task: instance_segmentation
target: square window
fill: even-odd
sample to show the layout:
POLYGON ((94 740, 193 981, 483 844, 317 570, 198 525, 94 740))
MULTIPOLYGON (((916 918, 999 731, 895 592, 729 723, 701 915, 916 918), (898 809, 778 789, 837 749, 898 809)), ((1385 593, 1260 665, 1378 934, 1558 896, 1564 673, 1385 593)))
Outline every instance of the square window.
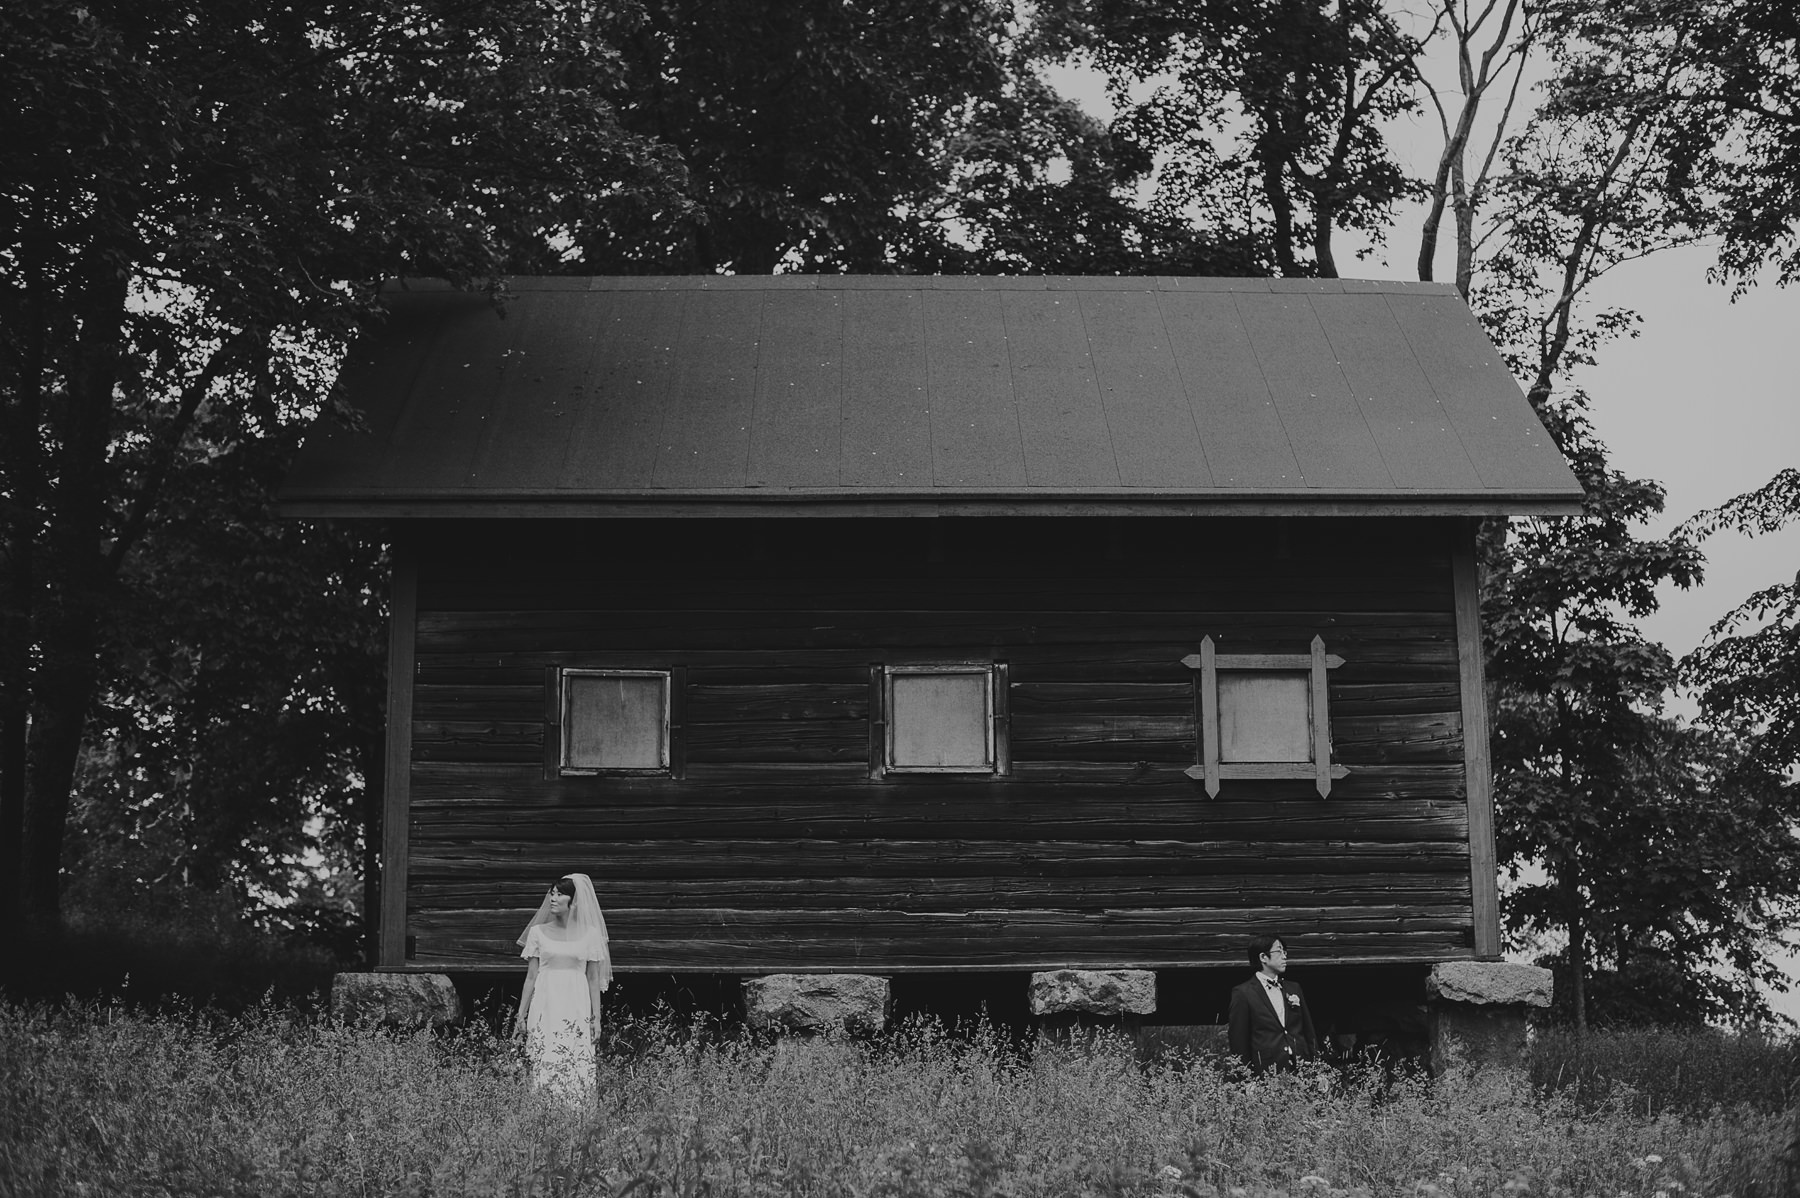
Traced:
POLYGON ((1196 672, 1196 714, 1199 727, 1199 761, 1184 772, 1204 784, 1207 795, 1217 798, 1225 781, 1311 779, 1320 798, 1329 798, 1333 780, 1348 775, 1349 768, 1333 762, 1330 734, 1328 672, 1345 664, 1340 656, 1327 653, 1323 640, 1315 635, 1306 653, 1218 654, 1211 636, 1202 637, 1201 652, 1184 657, 1181 664, 1196 672))
POLYGON ((1309 676, 1300 672, 1219 672, 1218 677, 1219 733, 1219 760, 1223 763, 1254 762, 1310 763, 1313 756, 1309 676))
POLYGON ((669 673, 665 671, 562 670, 562 773, 663 772, 669 767, 669 673))
POLYGON ((886 769, 903 772, 994 772, 993 672, 987 665, 889 667, 886 676, 886 769))

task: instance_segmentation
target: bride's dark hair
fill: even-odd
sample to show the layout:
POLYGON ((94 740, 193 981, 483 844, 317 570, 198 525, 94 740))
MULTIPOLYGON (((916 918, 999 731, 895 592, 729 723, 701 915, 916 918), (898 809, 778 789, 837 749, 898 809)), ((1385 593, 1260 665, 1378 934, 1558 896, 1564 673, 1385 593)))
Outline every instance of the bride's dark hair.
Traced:
POLYGON ((572 899, 576 896, 576 887, 574 881, 568 877, 562 877, 553 885, 552 889, 572 899))

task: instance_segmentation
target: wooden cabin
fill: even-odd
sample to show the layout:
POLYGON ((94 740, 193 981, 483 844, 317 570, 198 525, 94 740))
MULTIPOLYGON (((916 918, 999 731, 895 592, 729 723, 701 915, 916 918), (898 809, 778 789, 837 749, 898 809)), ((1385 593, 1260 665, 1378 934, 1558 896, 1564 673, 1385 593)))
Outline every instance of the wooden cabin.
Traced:
POLYGON ((1309 965, 1495 959, 1500 951, 1474 545, 1481 516, 1578 512, 1581 489, 1467 307, 1448 285, 1183 278, 809 277, 514 279, 504 304, 438 287, 394 290, 389 324, 357 345, 341 379, 365 427, 320 427, 285 485, 287 515, 385 521, 395 542, 380 962, 385 969, 517 970, 515 937, 553 878, 577 869, 594 876, 621 972, 966 971, 1239 966, 1248 936, 1278 929, 1309 965))

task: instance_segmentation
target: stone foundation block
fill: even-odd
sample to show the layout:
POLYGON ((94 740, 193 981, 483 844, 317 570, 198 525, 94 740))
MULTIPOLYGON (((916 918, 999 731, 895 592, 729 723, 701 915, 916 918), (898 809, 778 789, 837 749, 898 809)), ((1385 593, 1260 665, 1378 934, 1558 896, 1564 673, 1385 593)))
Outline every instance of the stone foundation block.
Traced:
POLYGON ((1481 1005, 1492 1005, 1549 1008, 1553 994, 1552 971, 1536 966, 1505 962, 1453 961, 1434 964, 1426 980, 1427 997, 1434 1001, 1481 1005))
POLYGON ((1029 1002, 1032 1013, 1039 1017, 1069 1013, 1105 1016, 1139 1016, 1156 1011, 1156 981, 1154 972, 1146 970, 1086 970, 1064 969, 1032 973, 1029 984, 1029 1002))
POLYGON ((340 973, 334 976, 331 995, 331 1010, 334 1017, 351 1024, 374 1024, 405 1030, 440 1027, 461 1023, 463 1015, 459 998, 449 978, 444 974, 340 973))
POLYGON ((756 1030, 802 1033, 874 1033, 884 1029, 892 1011, 891 987, 887 978, 856 974, 779 974, 744 980, 743 991, 747 1023, 756 1030))
POLYGON ((1434 964, 1426 982, 1431 1071, 1440 1074, 1454 1062, 1478 1068, 1514 1068, 1522 1065, 1527 1042, 1528 1012, 1532 1007, 1548 1008, 1554 995, 1550 970, 1515 963, 1458 961, 1434 964))

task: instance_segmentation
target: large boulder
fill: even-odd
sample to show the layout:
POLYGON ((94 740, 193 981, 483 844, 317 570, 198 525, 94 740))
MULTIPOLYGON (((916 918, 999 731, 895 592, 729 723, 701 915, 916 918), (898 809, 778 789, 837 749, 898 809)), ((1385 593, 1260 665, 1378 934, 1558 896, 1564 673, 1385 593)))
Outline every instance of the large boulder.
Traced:
POLYGON ((1427 997, 1435 1001, 1487 1006, 1516 1006, 1549 1008, 1553 994, 1553 978, 1550 970, 1535 966, 1508 962, 1464 961, 1434 963, 1426 980, 1427 997))
POLYGON ((1150 1014, 1156 1010, 1156 979, 1153 970, 1092 970, 1062 969, 1032 973, 1029 985, 1029 1000, 1032 1013, 1040 1017, 1069 1013, 1112 1017, 1150 1014))
POLYGON ((747 1023, 755 1030, 802 1033, 873 1033, 884 1029, 892 1011, 891 987, 887 978, 858 974, 778 974, 744 980, 743 991, 747 1023))
POLYGON ((440 1027, 461 1023, 463 1015, 459 998, 447 975, 432 973, 339 973, 334 978, 331 995, 331 1010, 334 1017, 348 1024, 373 1024, 405 1030, 440 1027))

